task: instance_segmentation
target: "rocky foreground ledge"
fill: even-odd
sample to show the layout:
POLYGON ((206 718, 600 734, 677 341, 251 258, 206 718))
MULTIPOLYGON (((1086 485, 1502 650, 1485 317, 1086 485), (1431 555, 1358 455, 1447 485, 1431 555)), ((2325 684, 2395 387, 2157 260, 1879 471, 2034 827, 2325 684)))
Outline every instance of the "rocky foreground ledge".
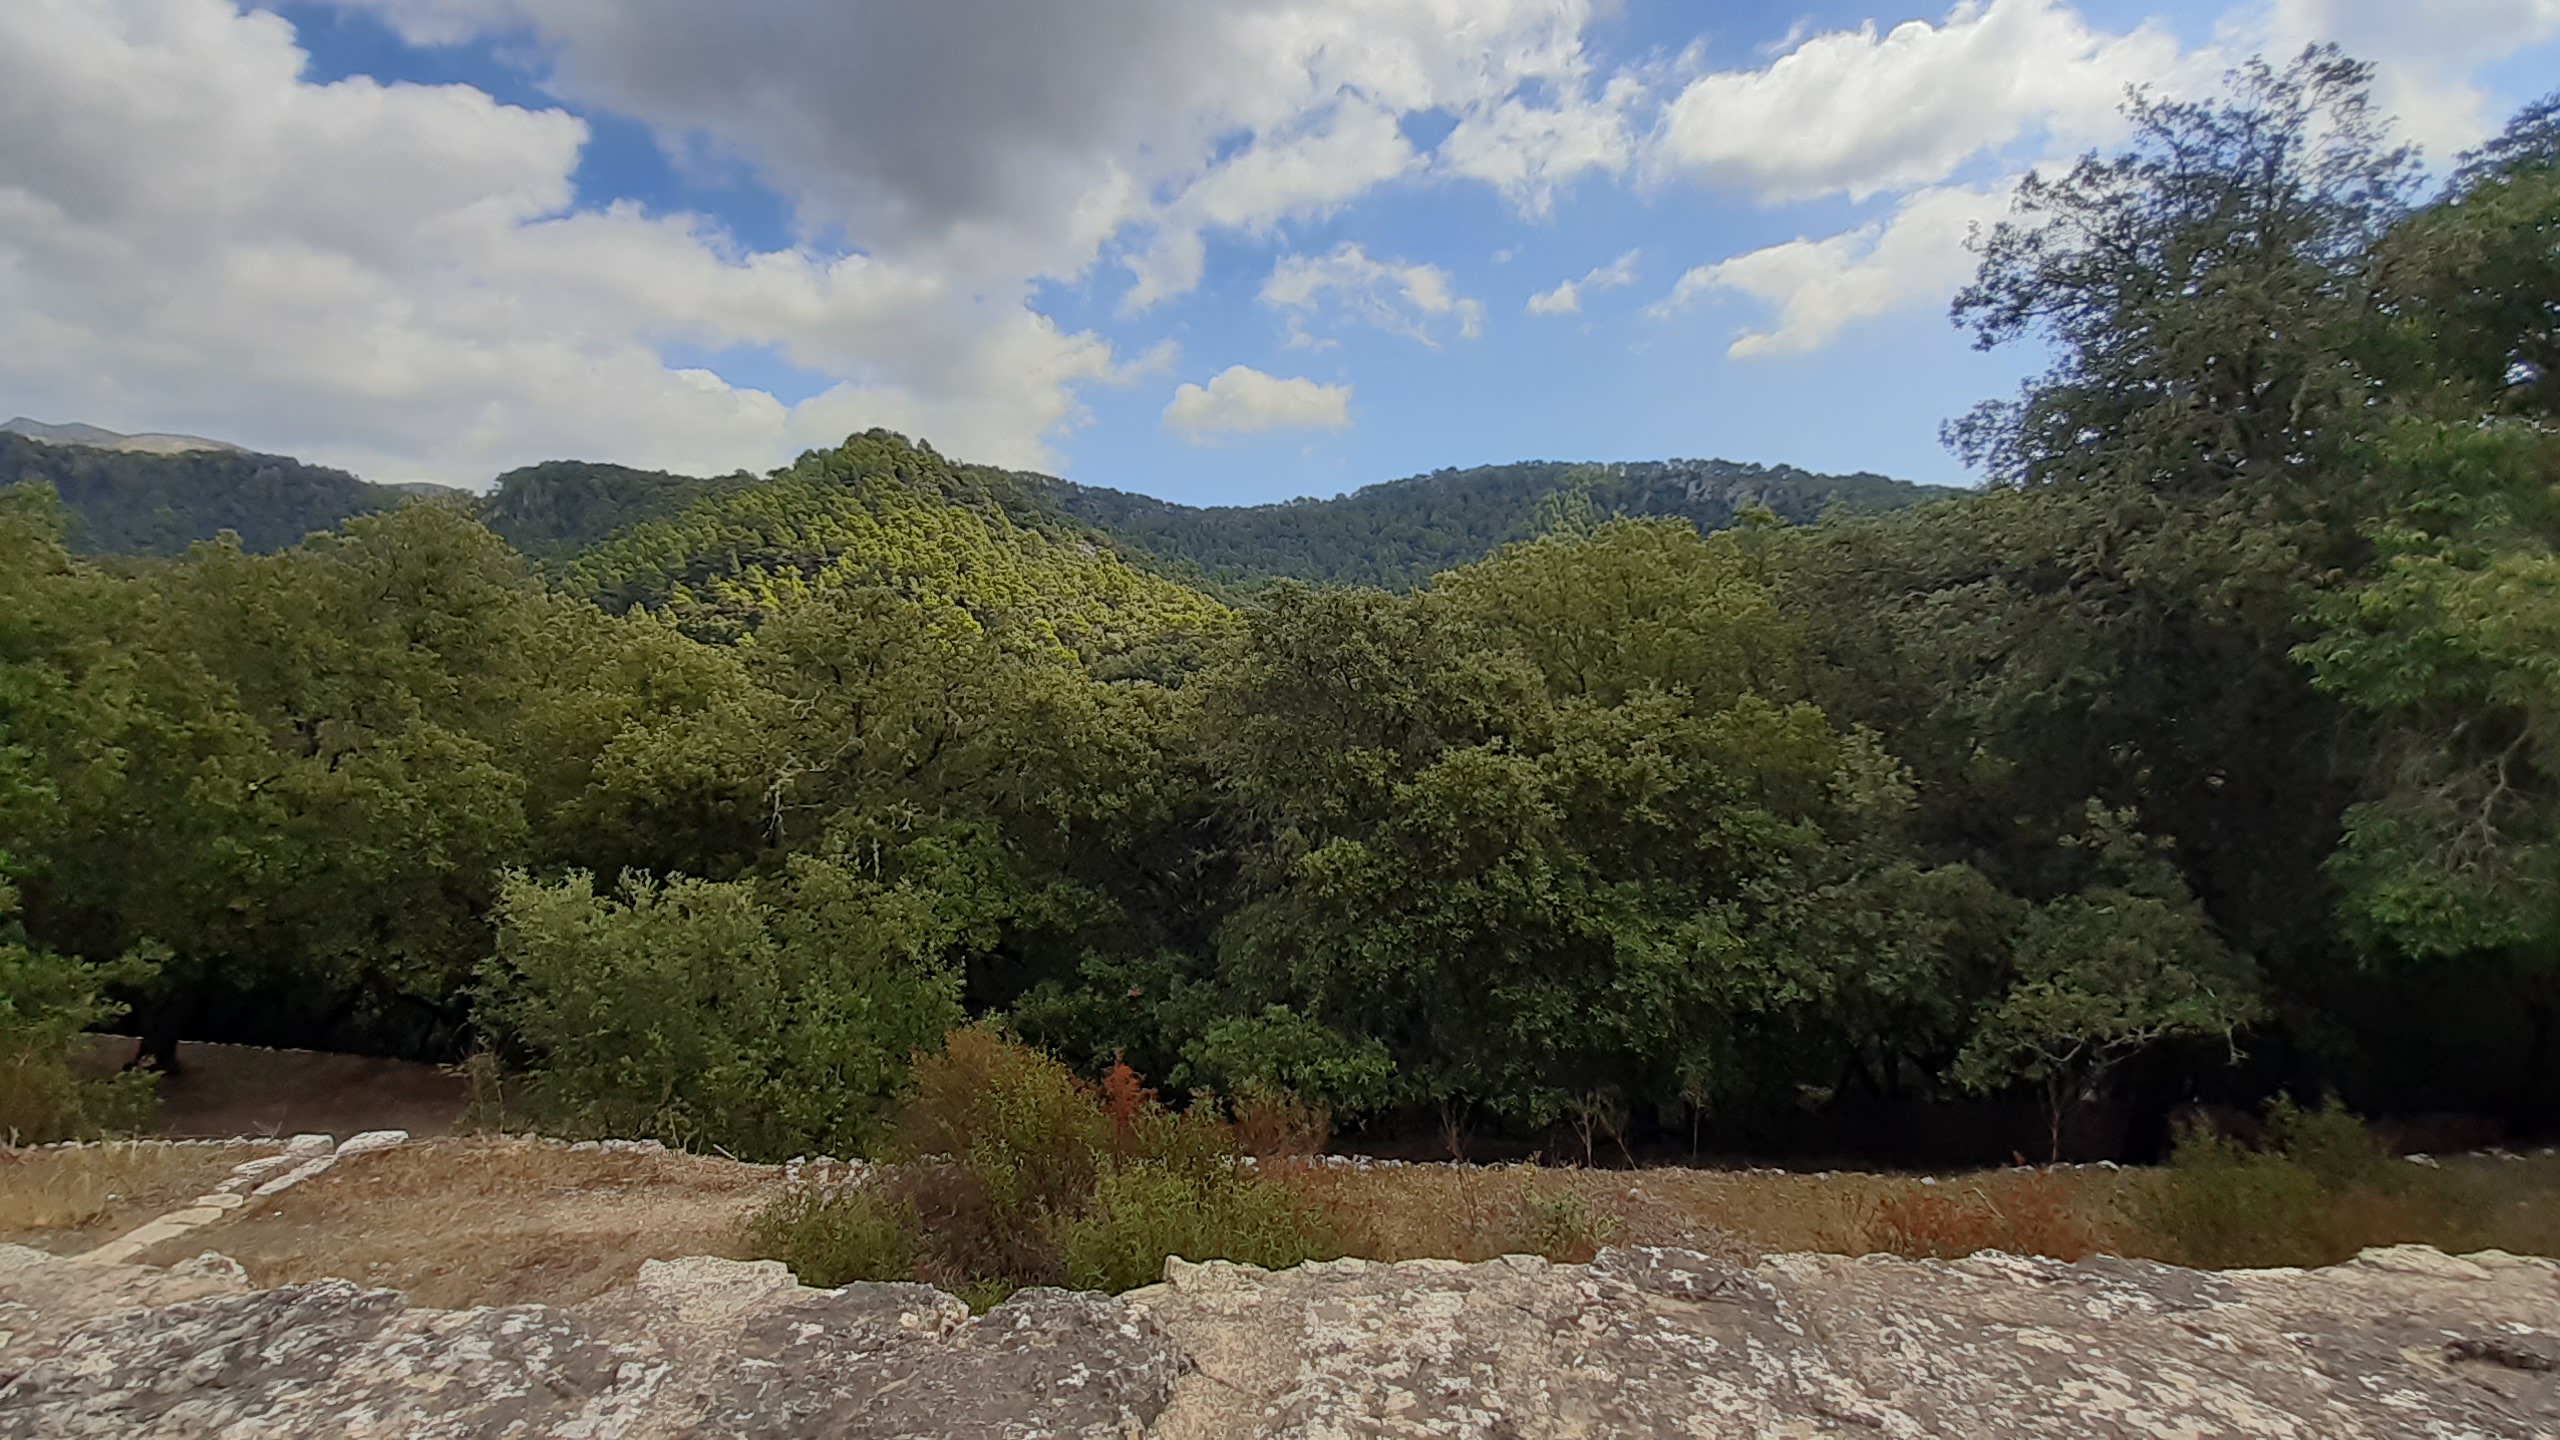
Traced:
POLYGON ((1788 1255, 1742 1270, 1682 1250, 1614 1249, 1584 1267, 1517 1257, 1483 1264, 1331 1262, 1282 1273, 1173 1261, 1167 1282, 1119 1298, 1033 1290, 975 1320, 951 1296, 912 1284, 803 1289, 775 1262, 651 1261, 632 1284, 577 1308, 419 1309, 397 1293, 331 1280, 258 1291, 234 1263, 213 1253, 167 1270, 0 1248, 0 1436, 371 1437, 1231 1437, 1829 1436, 2460 1437, 2560 1436, 2560 1265, 2494 1253, 2456 1259, 2419 1246, 2375 1251, 2330 1270, 2203 1273, 2112 1259, 2068 1265, 1987 1254, 1951 1263, 1788 1255))

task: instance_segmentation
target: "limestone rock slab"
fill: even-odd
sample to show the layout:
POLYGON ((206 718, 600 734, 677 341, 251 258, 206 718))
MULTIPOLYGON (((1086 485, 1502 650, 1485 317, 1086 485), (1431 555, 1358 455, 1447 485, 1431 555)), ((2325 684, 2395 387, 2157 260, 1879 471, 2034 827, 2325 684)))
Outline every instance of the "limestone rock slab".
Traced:
POLYGON ((646 1264, 632 1283, 580 1306, 432 1310, 338 1279, 261 1290, 218 1254, 167 1269, 66 1259, 0 1245, 0 1437, 577 1437, 968 1437, 972 1440, 1426 1437, 1521 1440, 1573 1437, 2177 1437, 2181 1440, 2560 1437, 2560 1267, 2547 1260, 2394 1247, 2327 1270, 2203 1273, 2114 1258, 2067 1264, 1987 1253, 1954 1263, 1792 1254, 1742 1268, 1678 1249, 1613 1248, 1585 1267, 1514 1256, 1486 1263, 1333 1261, 1274 1274, 1239 1265, 1169 1263, 1166 1282, 1119 1298, 1034 1289, 974 1319, 954 1297, 919 1285, 801 1288, 779 1264, 700 1258, 646 1264))

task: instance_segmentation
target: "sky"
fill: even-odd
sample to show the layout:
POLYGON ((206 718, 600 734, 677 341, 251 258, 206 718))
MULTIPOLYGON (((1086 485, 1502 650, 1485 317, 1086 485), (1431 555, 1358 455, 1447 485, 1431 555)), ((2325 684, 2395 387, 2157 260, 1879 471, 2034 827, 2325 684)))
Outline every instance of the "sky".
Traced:
POLYGON ((1997 221, 2018 175, 2118 141, 2126 87, 2204 95, 2238 59, 2332 39, 2377 64, 2380 101, 2439 165, 2560 84, 2560 0, 1808 0, 932 0, 8 0, 0 6, 0 415, 211 435, 389 480, 482 487, 511 466, 568 457, 706 473, 766 468, 878 424, 952 455, 1209 505, 1331 494, 1427 469, 1529 459, 1726 458, 1966 484, 1937 427, 2038 367, 2032 349, 1977 353, 1947 319, 1973 226, 1997 221))

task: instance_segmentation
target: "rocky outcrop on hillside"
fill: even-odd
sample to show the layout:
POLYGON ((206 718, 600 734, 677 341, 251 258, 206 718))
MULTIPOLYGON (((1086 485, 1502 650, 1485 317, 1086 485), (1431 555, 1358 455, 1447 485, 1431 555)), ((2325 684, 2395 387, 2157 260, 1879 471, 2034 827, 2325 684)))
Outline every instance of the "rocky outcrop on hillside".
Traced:
POLYGON ((1618 1248, 1581 1267, 1516 1257, 1484 1264, 1334 1262, 1282 1273, 1173 1262, 1166 1282, 1120 1298, 1032 1290, 976 1319, 944 1293, 908 1284, 805 1290, 772 1262, 651 1261, 632 1284, 583 1306, 436 1311, 334 1279, 261 1291, 218 1254, 163 1271, 0 1248, 0 1436, 775 1437, 1686 1436, 2506 1437, 2560 1435, 2560 1268, 2541 1260, 2393 1248, 2327 1270, 2209 1274, 2110 1259, 2070 1265, 1987 1254, 1952 1263, 1784 1255, 1742 1270, 1684 1251, 1618 1248))

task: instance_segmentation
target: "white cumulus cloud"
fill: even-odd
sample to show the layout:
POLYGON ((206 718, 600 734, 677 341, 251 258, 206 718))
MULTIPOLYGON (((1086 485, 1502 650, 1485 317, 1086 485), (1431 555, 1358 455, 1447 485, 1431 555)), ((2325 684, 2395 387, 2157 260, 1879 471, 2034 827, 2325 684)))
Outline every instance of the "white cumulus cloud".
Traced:
POLYGON ((1302 377, 1280 378, 1241 364, 1217 373, 1205 387, 1195 383, 1182 383, 1160 417, 1163 426, 1199 442, 1220 434, 1255 432, 1274 429, 1345 429, 1351 424, 1348 409, 1353 389, 1348 385, 1325 385, 1302 377))
POLYGON ((1985 190, 1952 187, 1923 190, 1907 198, 1889 219, 1823 239, 1798 239, 1689 269, 1653 312, 1664 317, 1719 291, 1756 299, 1777 312, 1773 326, 1740 334, 1727 353, 1736 358, 1801 353, 1821 348, 1855 322, 1919 304, 1939 303, 1972 273, 1975 260, 1964 244, 1971 227, 1996 219, 2006 206, 2006 184, 1985 190))
POLYGON ((1532 295, 1525 308, 1531 313, 1545 315, 1575 314, 1580 312, 1582 294, 1587 291, 1606 291, 1634 284, 1639 278, 1636 266, 1640 251, 1630 250, 1609 265, 1594 268, 1578 279, 1561 280, 1553 289, 1532 295))
POLYGON ((1659 178, 1682 177, 1783 202, 1842 192, 1860 198, 1939 182, 1969 159, 2035 133, 2068 147, 2114 135, 2126 86, 2171 79, 2194 66, 2167 30, 2150 24, 2121 35, 2095 29, 2059 0, 1961 0, 1940 24, 1914 20, 1880 33, 1874 25, 1804 37, 1764 68, 1709 73, 1692 80, 1665 109, 1649 143, 1648 166, 1659 178))
POLYGON ((377 14, 422 43, 499 34, 542 56, 554 92, 644 120, 672 151, 699 147, 744 160, 815 223, 842 224, 873 254, 920 254, 986 274, 1074 277, 1108 252, 1133 272, 1127 308, 1138 311, 1197 286, 1206 235, 1323 214, 1399 177, 1435 174, 1485 182, 1531 213, 1581 173, 1625 169, 1635 144, 1625 112, 1641 88, 1603 75, 1583 46, 1594 0, 1109 0, 1042 6, 1014 0, 832 0, 727 0, 336 0, 377 14), (1456 129, 1430 156, 1416 151, 1399 122, 1426 112, 1455 117, 1456 129))
POLYGON ((947 271, 912 260, 791 250, 751 254, 699 217, 570 209, 586 124, 565 112, 503 106, 471 87, 309 81, 288 23, 217 0, 20 0, 0 8, 0 391, 26 412, 133 429, 186 429, 293 452, 383 478, 479 483, 506 465, 566 454, 702 469, 769 464, 872 423, 929 434, 964 455, 1015 465, 1055 464, 1048 439, 1079 416, 1076 387, 1123 378, 1107 343, 1062 330, 1027 305, 1027 287, 968 287, 947 271), (834 383, 796 406, 661 359, 669 346, 764 347, 834 383))
POLYGON ((1481 301, 1457 294, 1451 273, 1434 264, 1373 260, 1357 242, 1346 242, 1324 256, 1287 255, 1278 262, 1259 293, 1264 305, 1291 313, 1294 343, 1314 344, 1314 336, 1303 328, 1307 319, 1329 313, 1434 346, 1445 332, 1470 340, 1480 335, 1484 311, 1481 301))
POLYGON ((2398 118, 2400 133, 2424 146, 2430 159, 2440 164, 2491 135, 2505 120, 2474 77, 2481 66, 2560 36, 2560 0, 2286 0, 2271 0, 2258 42, 2276 59, 2297 52, 2306 44, 2334 40, 2349 54, 2376 64, 2376 104, 2398 118))

